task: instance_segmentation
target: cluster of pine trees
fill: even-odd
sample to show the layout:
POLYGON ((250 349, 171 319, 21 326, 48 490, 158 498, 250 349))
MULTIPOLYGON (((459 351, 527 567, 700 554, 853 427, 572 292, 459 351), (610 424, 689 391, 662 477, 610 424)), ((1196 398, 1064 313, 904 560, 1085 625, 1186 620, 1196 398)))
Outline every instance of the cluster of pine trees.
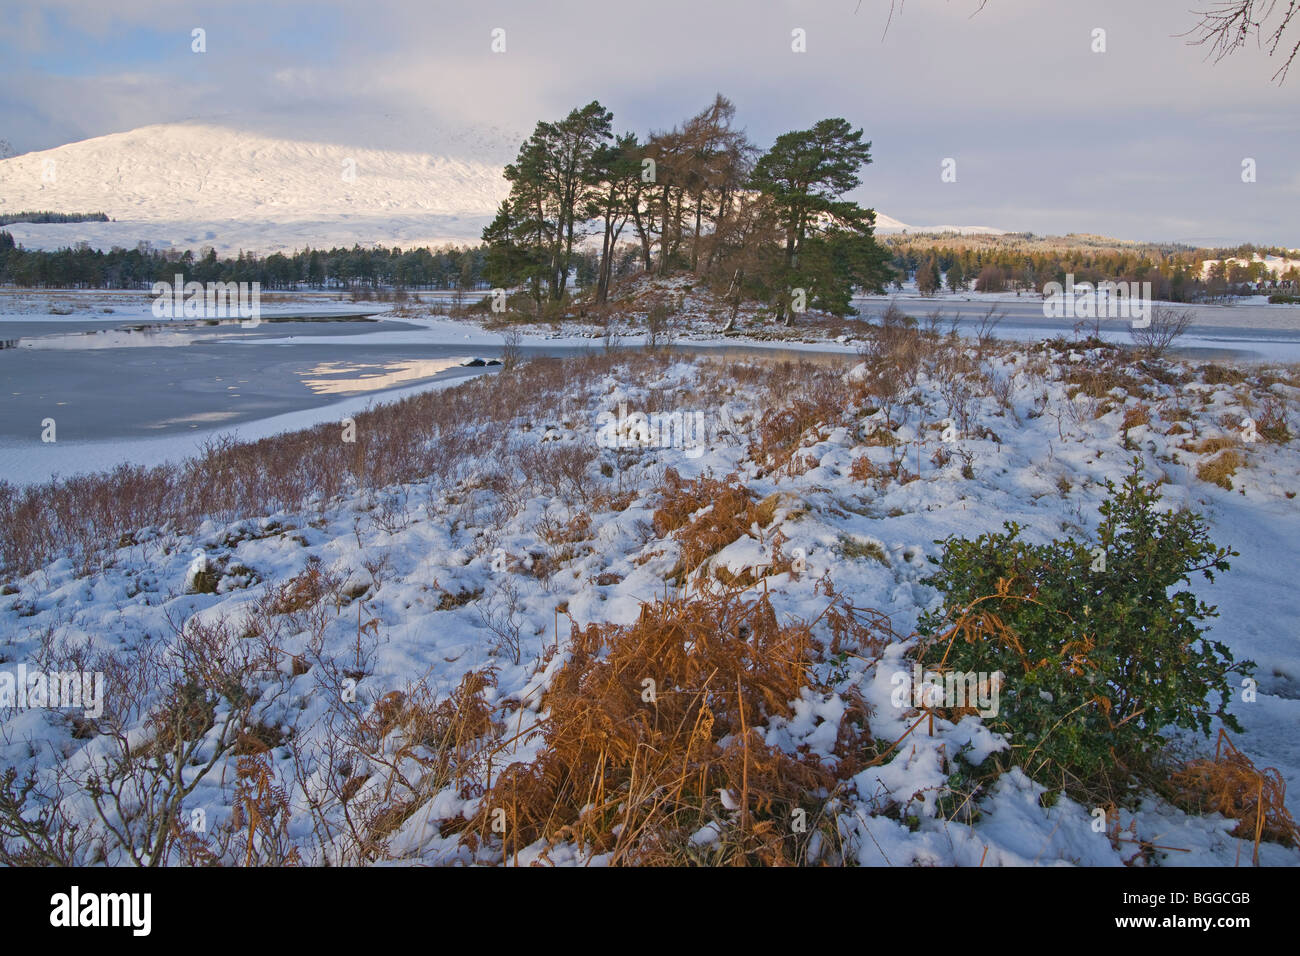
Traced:
POLYGON ((844 119, 824 119, 809 129, 782 133, 768 152, 761 152, 735 124, 735 106, 719 93, 708 107, 669 130, 651 132, 643 141, 633 132, 614 133, 612 113, 596 101, 574 110, 558 122, 540 122, 505 172, 511 191, 482 235, 487 247, 487 278, 496 286, 523 290, 537 316, 561 312, 571 295, 570 278, 591 279, 594 302, 604 304, 620 265, 635 257, 643 271, 656 277, 690 272, 738 307, 745 299, 774 305, 787 324, 802 306, 842 315, 853 312, 848 302, 855 288, 881 293, 892 276, 886 252, 873 238, 875 213, 843 197, 860 184, 859 171, 870 161, 870 143, 844 119))
POLYGON ((153 250, 144 243, 131 250, 116 248, 104 253, 84 245, 51 252, 18 248, 10 234, 0 230, 0 283, 29 287, 72 288, 146 289, 156 280, 169 281, 179 272, 190 282, 258 282, 267 290, 307 288, 361 289, 472 290, 483 286, 487 250, 483 246, 407 250, 383 247, 319 250, 307 249, 290 254, 276 253, 264 257, 246 253, 220 259, 212 249, 196 256, 193 251, 153 250))

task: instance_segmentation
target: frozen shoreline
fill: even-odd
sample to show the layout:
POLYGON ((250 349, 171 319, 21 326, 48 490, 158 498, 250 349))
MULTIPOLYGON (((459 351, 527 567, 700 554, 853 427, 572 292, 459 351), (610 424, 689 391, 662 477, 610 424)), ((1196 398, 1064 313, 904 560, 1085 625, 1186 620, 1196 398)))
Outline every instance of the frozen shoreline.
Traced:
MULTIPOLYGON (((246 421, 231 427, 206 427, 188 434, 110 440, 76 439, 57 444, 0 438, 0 475, 13 484, 27 484, 82 472, 106 470, 124 462, 150 466, 189 457, 205 442, 224 434, 248 441, 336 420, 376 403, 389 402, 430 389, 444 388, 465 376, 454 369, 417 385, 379 390, 318 406, 246 421)), ((406 328, 338 334, 275 336, 273 323, 262 325, 259 337, 234 340, 239 348, 317 346, 346 354, 348 347, 451 347, 495 353, 504 345, 503 334, 472 321, 404 314, 384 303, 311 301, 310 313, 322 315, 364 315, 406 328)), ((759 339, 746 335, 722 335, 697 322, 677 337, 676 346, 693 352, 851 358, 858 352, 858 342, 823 338, 813 341, 759 339)), ((113 315, 77 314, 66 316, 37 312, 0 314, 0 338, 6 326, 55 332, 105 323, 153 322, 148 296, 114 294, 113 315)), ((1178 348, 1190 357, 1224 355, 1237 361, 1300 362, 1300 337, 1274 342, 1264 339, 1251 342, 1192 331, 1179 340, 1178 348), (1269 355, 1243 356, 1245 344, 1268 346, 1269 355)), ((558 328, 522 326, 524 350, 602 349, 602 339, 572 322, 558 328)), ((991 295, 974 297, 901 298, 905 309, 917 311, 938 305, 953 307, 1017 301, 1016 297, 991 295)), ((996 329, 999 337, 1007 341, 1029 341, 1043 338, 1047 327, 1017 325, 1011 319, 996 329)), ((303 315, 306 296, 270 302, 267 318, 284 318, 303 315)), ((1251 316, 1262 314, 1280 317, 1289 310, 1287 320, 1300 330, 1300 310, 1288 307, 1251 308, 1251 316)), ((1102 324, 1103 339, 1128 345, 1127 329, 1112 329, 1102 324)), ((644 333, 621 335, 617 348, 636 348, 645 345, 644 333)), ((27 294, 22 305, 35 309, 43 304, 44 294, 27 294)), ((165 331, 184 332, 186 322, 159 322, 165 331)), ((96 294, 71 292, 83 306, 96 294)), ((892 298, 866 300, 882 309, 892 298)), ((1217 305, 1215 314, 1243 311, 1217 305)))
POLYGON ((227 435, 241 442, 253 441, 288 432, 303 430, 325 422, 337 422, 375 405, 391 403, 416 394, 445 389, 490 370, 486 369, 468 369, 460 373, 415 385, 370 393, 311 408, 250 421, 228 428, 218 428, 151 439, 120 440, 55 443, 0 441, 0 477, 14 485, 28 485, 79 474, 108 471, 121 464, 152 467, 166 463, 178 463, 196 455, 206 443, 227 435))

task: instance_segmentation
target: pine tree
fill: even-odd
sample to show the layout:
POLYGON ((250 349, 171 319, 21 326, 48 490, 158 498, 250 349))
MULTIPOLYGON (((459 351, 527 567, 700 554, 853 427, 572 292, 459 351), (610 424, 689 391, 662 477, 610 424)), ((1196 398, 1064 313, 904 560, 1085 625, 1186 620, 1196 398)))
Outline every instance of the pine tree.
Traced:
POLYGON ((953 292, 965 291, 965 275, 959 260, 955 259, 946 274, 946 284, 948 289, 953 292))
POLYGON ((599 200, 600 167, 599 158, 605 142, 611 138, 612 114, 595 100, 556 123, 538 122, 530 138, 523 145, 514 164, 507 165, 505 175, 511 186, 510 197, 500 205, 496 219, 483 231, 484 241, 495 247, 489 255, 490 280, 507 286, 528 282, 540 312, 543 296, 556 304, 564 299, 576 240, 599 200))
MULTIPOLYGON (((860 185, 858 170, 870 162, 870 143, 862 143, 863 130, 854 131, 845 119, 820 120, 812 129, 779 135, 771 150, 756 162, 751 184, 770 198, 784 232, 784 284, 786 289, 805 288, 814 304, 818 301, 834 310, 846 309, 853 284, 880 292, 888 278, 887 253, 873 240, 874 211, 840 197, 860 185), (807 264, 803 260, 804 252, 810 253, 807 264)), ((782 310, 786 325, 793 321, 789 292, 783 297, 782 310)))
POLYGON ((634 132, 618 137, 613 145, 601 148, 593 159, 600 185, 600 194, 592 213, 603 220, 602 247, 597 277, 596 301, 601 304, 606 303, 613 270, 613 260, 619 237, 641 196, 643 151, 634 132))
POLYGON ((312 250, 308 259, 306 278, 308 282, 314 287, 319 289, 323 284, 325 276, 323 266, 320 255, 316 250, 312 250))

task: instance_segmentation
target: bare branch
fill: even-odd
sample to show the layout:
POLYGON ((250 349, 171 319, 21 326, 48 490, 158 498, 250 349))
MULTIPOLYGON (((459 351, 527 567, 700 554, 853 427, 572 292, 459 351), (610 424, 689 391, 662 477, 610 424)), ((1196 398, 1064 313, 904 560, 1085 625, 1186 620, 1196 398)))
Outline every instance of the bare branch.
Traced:
POLYGON ((1238 51, 1254 36, 1257 44, 1272 58, 1281 48, 1286 54, 1285 59, 1271 79, 1279 83, 1284 82, 1290 66, 1300 52, 1300 36, 1287 52, 1283 44, 1284 36, 1300 13, 1300 0, 1264 0, 1222 0, 1210 9, 1197 12, 1200 19, 1192 29, 1179 36, 1190 36, 1189 45, 1209 45, 1208 57, 1216 63, 1238 51))
MULTIPOLYGON (((885 28, 882 34, 882 41, 887 34, 895 16, 896 11, 901 14, 905 0, 890 0, 890 5, 889 14, 885 28)), ((971 15, 973 17, 982 11, 988 2, 988 0, 979 0, 978 5, 971 15)), ((862 4, 862 0, 858 0, 857 8, 855 6, 855 15, 860 9, 862 4)))

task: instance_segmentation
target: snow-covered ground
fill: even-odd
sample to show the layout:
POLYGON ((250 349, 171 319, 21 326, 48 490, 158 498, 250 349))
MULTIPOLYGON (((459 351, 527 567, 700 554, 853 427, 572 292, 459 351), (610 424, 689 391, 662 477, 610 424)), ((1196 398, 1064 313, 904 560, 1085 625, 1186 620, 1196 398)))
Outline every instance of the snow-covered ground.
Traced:
MULTIPOLYGON (((829 573, 839 591, 889 615, 893 631, 905 636, 940 596, 923 581, 938 538, 977 535, 1016 520, 1035 541, 1095 529, 1102 481, 1122 479, 1132 453, 1141 454, 1171 507, 1188 505, 1207 514, 1214 539, 1242 553, 1213 586, 1196 580, 1194 590, 1221 609, 1210 634, 1259 666, 1259 700, 1229 705, 1246 729, 1236 742, 1260 767, 1276 766, 1293 793, 1300 784, 1300 647, 1295 630, 1300 600, 1289 576, 1300 561, 1300 456, 1294 443, 1235 442, 1247 461, 1226 490, 1196 478, 1197 465, 1212 457, 1187 450, 1189 434, 1235 441, 1240 420, 1267 397, 1279 402, 1295 434, 1300 386, 1292 368, 1261 388, 1189 380, 1090 397, 1068 379, 1106 359, 1093 351, 1043 352, 1015 345, 993 348, 980 365, 990 390, 969 396, 969 424, 943 462, 939 425, 954 414, 937 375, 924 372, 891 413, 846 408, 801 440, 802 468, 773 472, 749 453, 754 423, 786 399, 764 391, 762 366, 681 359, 609 358, 603 371, 561 379, 562 391, 523 396, 518 418, 465 423, 470 449, 453 475, 356 492, 301 510, 206 523, 190 532, 143 528, 88 576, 65 558, 11 581, 0 601, 0 668, 136 659, 180 627, 239 625, 269 592, 316 567, 343 583, 330 601, 276 614, 275 648, 284 655, 265 675, 265 720, 308 751, 336 743, 337 674, 356 671, 356 698, 346 708, 361 721, 379 721, 395 692, 450 695, 467 673, 493 666, 497 682, 483 692, 498 722, 495 768, 536 757, 540 743, 526 733, 547 717, 546 691, 567 658, 560 606, 575 623, 632 623, 644 602, 661 594, 679 555, 677 541, 648 530, 667 467, 686 477, 735 474, 759 497, 786 495, 772 522, 723 546, 707 564, 741 569, 768 555, 775 535, 806 554, 807 570, 770 575, 764 583, 780 616, 816 620, 827 604, 819 581, 829 573), (703 446, 614 450, 599 447, 600 414, 620 407, 704 414, 703 446), (521 471, 521 463, 578 448, 593 453, 573 486, 521 471), (592 525, 573 548, 558 552, 542 531, 586 513, 592 525), (863 456, 894 478, 866 484, 849 473, 863 456), (212 593, 191 593, 198 572, 211 569, 218 580, 212 593), (1120 423, 1141 404, 1151 420, 1125 430, 1120 423), (511 628, 522 646, 517 662, 500 639, 511 628), (848 543, 877 557, 845 557, 848 543), (889 444, 867 439, 890 426, 889 444)), ((891 758, 846 780, 834 814, 848 860, 871 865, 1119 865, 1139 850, 1093 830, 1093 809, 1064 798, 1045 808, 1042 787, 1013 770, 977 799, 980 818, 969 824, 943 818, 936 802, 957 759, 976 763, 1006 745, 974 716, 913 733, 891 758)), ((915 722, 915 713, 892 705, 895 671, 910 671, 905 640, 888 646, 878 664, 851 656, 818 666, 824 682, 761 730, 769 746, 831 756, 851 695, 870 704, 872 738, 896 740, 915 722)), ((417 752, 383 746, 402 772, 394 776, 372 759, 347 799, 409 800, 417 809, 386 833, 378 858, 441 863, 501 860, 489 845, 474 853, 441 824, 474 815, 481 797, 423 778, 417 752)), ((1127 838, 1157 845, 1150 858, 1163 866, 1249 863, 1251 842, 1230 836, 1232 820, 1188 815, 1152 797, 1119 817, 1127 838)), ((0 763, 37 768, 51 787, 60 771, 76 779, 113 750, 109 736, 87 738, 65 711, 4 708, 0 763)), ((290 808, 285 832, 309 861, 357 861, 345 827, 323 838, 307 805, 325 799, 332 783, 279 745, 273 766, 290 808)), ((202 811, 210 834, 231 818, 235 800, 233 758, 184 798, 184 814, 202 811)), ((1269 865, 1300 865, 1300 851, 1265 842, 1259 858, 1269 865)), ((546 854, 550 862, 603 862, 563 845, 546 854)), ((101 838, 86 853, 125 863, 121 846, 101 838)), ((89 820, 86 796, 65 791, 67 813, 89 820)), ((128 734, 138 744, 154 734, 139 716, 128 734)), ((727 827, 726 813, 697 841, 706 843, 727 827)), ((540 859, 542 845, 519 854, 522 865, 540 859)), ((157 688, 136 687, 143 699, 159 704, 157 688)), ((1213 744, 1175 734, 1203 751, 1213 744)))

